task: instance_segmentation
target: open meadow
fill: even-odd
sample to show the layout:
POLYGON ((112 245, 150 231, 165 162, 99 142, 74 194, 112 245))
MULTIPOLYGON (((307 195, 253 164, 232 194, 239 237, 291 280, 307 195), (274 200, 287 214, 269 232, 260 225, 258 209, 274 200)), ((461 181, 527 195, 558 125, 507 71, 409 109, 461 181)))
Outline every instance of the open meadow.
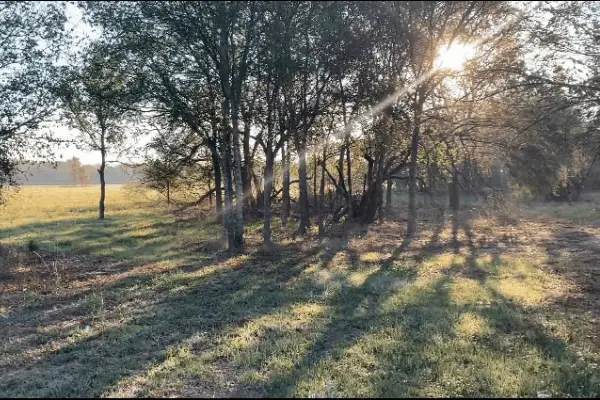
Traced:
MULTIPOLYGON (((391 220, 365 229, 346 227, 345 234, 332 232, 323 242, 295 239, 277 218, 274 230, 279 246, 266 253, 258 244, 242 255, 230 257, 218 247, 221 227, 196 211, 180 215, 169 211, 150 194, 123 186, 107 186, 107 220, 96 220, 97 187, 22 187, 0 211, 0 241, 3 245, 0 286, 0 396, 44 396, 438 396, 600 396, 600 341, 597 330, 600 299, 600 223, 600 204, 594 196, 575 205, 550 205, 492 214, 466 210, 457 218, 432 218, 420 226, 420 236, 409 242, 403 239, 404 222, 391 220)), ((260 242, 261 221, 247 223, 248 243, 260 242)))

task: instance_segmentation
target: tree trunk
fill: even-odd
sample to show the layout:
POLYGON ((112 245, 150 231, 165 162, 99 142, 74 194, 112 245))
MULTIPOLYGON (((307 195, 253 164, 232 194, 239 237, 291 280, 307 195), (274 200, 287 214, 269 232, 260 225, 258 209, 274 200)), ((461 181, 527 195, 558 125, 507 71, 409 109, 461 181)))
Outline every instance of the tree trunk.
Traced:
POLYGON ((321 239, 324 235, 324 218, 325 188, 325 164, 326 152, 327 146, 324 146, 323 152, 323 156, 321 164, 321 174, 319 194, 318 211, 318 234, 321 239))
POLYGON ((452 176, 451 181, 448 186, 449 205, 453 213, 459 210, 460 204, 460 195, 458 181, 458 173, 456 168, 453 164, 452 171, 452 176))
POLYGON ((411 237, 416 234, 416 224, 417 220, 416 209, 416 202, 417 164, 418 148, 420 132, 420 113, 422 106, 419 102, 415 110, 415 125, 413 131, 411 143, 411 149, 409 169, 408 184, 409 199, 408 204, 408 211, 407 236, 411 237))
POLYGON ((248 123, 246 121, 243 137, 243 150, 244 164, 242 169, 243 177, 243 187, 244 199, 243 203, 245 208, 248 209, 250 205, 252 198, 252 164, 250 146, 250 131, 248 123))
POLYGON ((105 184, 106 186, 105 178, 106 158, 105 135, 104 127, 103 126, 100 139, 101 141, 100 145, 101 159, 101 164, 98 170, 100 182, 100 189, 99 212, 99 219, 102 220, 105 218, 105 203, 106 191, 105 184))
POLYGON ((106 163, 105 159, 106 157, 106 153, 104 149, 101 150, 102 155, 102 159, 100 167, 98 170, 100 182, 100 189, 99 212, 99 219, 102 220, 105 218, 105 202, 106 192, 105 171, 106 163))
POLYGON ((392 188, 393 184, 392 180, 388 180, 387 182, 386 195, 386 207, 385 207, 388 214, 392 213, 391 212, 392 200, 392 188))
POLYGON ((239 132, 237 123, 234 118, 233 129, 233 146, 232 144, 234 159, 234 174, 236 178, 235 192, 236 198, 235 238, 235 250, 240 252, 243 251, 244 245, 244 240, 243 235, 244 231, 243 208, 243 196, 244 198, 243 181, 241 163, 241 158, 239 142, 239 132))
POLYGON ((219 222, 223 222, 223 203, 222 182, 221 165, 218 154, 216 153, 216 149, 212 149, 212 160, 214 172, 215 188, 216 213, 217 221, 219 222))
POLYGON ((318 208, 318 195, 317 178, 318 164, 318 160, 315 153, 314 153, 313 158, 313 199, 314 209, 317 210, 318 208))
POLYGON ((347 200, 348 214, 351 218, 354 214, 353 207, 353 201, 352 194, 353 196, 352 185, 352 164, 350 154, 350 137, 348 134, 346 137, 346 149, 347 171, 347 184, 348 196, 347 200))
POLYGON ((290 213, 290 170, 289 172, 290 164, 290 157, 289 146, 287 153, 285 150, 285 143, 282 147, 282 159, 283 181, 282 200, 283 204, 282 225, 286 227, 290 213))
POLYGON ((236 243, 235 238, 235 228, 232 216, 233 212, 232 204, 233 202, 233 190, 231 164, 231 150, 226 142, 224 146, 222 159, 223 163, 222 167, 224 184, 224 210, 222 214, 223 217, 224 231, 226 235, 228 243, 228 248, 231 250, 235 250, 236 243))
POLYGON ((263 236, 265 246, 269 246, 272 244, 271 239, 271 194, 273 190, 273 174, 274 156, 271 149, 267 149, 266 162, 264 171, 263 188, 264 219, 263 236))
POLYGON ((297 147, 299 159, 299 199, 300 217, 300 221, 297 233, 301 235, 305 234, 310 226, 310 217, 308 193, 308 189, 306 163, 306 149, 303 143, 297 142, 297 147))
POLYGON ((167 196, 167 205, 170 206, 170 184, 168 181, 166 186, 167 196))
POLYGON ((243 215, 243 180, 241 162, 239 120, 239 109, 241 99, 237 90, 239 86, 231 88, 231 68, 229 56, 230 46, 229 39, 229 28, 225 23, 220 27, 219 40, 219 76, 224 98, 221 104, 222 127, 224 128, 225 152, 221 154, 224 161, 224 169, 227 189, 226 198, 226 213, 230 217, 228 235, 229 250, 235 252, 243 251, 244 242, 243 235, 244 226, 243 215), (231 209, 233 198, 233 186, 232 179, 235 179, 235 212, 231 209), (231 168, 231 158, 232 154, 234 162, 233 168, 231 168))
POLYGON ((381 184, 381 189, 379 190, 378 205, 378 211, 379 223, 383 223, 384 220, 383 203, 384 205, 383 196, 384 198, 383 182, 381 184))
POLYGON ((212 209, 213 204, 212 195, 212 188, 211 186, 212 180, 209 176, 208 183, 208 190, 209 192, 208 197, 209 201, 209 205, 212 209))

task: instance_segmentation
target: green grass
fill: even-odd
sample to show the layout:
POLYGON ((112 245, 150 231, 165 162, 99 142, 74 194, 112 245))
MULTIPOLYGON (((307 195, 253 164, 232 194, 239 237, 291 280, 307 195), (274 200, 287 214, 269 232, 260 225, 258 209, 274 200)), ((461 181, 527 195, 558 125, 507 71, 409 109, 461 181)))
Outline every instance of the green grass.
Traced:
MULTIPOLYGON (((37 263, 11 264, 11 271, 18 277, 0 296, 0 396, 337 396, 536 396, 543 393, 555 396, 600 396, 599 346, 594 313, 561 305, 562 300, 577 290, 572 278, 547 268, 552 257, 541 243, 537 250, 468 244, 461 232, 459 249, 451 246, 449 225, 437 233, 443 245, 435 247, 432 231, 422 226, 423 238, 401 244, 401 226, 393 223, 376 226, 361 236, 327 240, 322 243, 284 241, 269 254, 250 245, 247 254, 232 257, 204 250, 201 244, 219 239, 220 227, 199 218, 177 219, 142 196, 133 201, 123 188, 111 187, 106 221, 95 221, 94 197, 79 193, 92 188, 52 188, 54 203, 51 212, 34 199, 45 192, 39 188, 22 188, 22 202, 12 202, 1 211, 0 242, 24 248, 31 239, 65 265, 63 286, 46 294, 33 283, 23 293, 26 278, 42 271, 37 263)), ((260 221, 248 225, 249 242, 260 241, 260 221)), ((285 237, 280 221, 275 222, 276 234, 285 237)), ((489 226, 501 238, 503 227, 489 226)))

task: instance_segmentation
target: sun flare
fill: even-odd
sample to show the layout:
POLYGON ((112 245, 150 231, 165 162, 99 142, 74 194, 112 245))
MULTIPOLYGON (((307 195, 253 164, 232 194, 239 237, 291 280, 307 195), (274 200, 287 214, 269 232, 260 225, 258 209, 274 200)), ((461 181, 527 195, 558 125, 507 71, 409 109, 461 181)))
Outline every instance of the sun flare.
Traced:
POLYGON ((466 62, 472 58, 475 54, 475 49, 473 45, 459 43, 455 43, 449 46, 444 46, 439 50, 436 64, 437 68, 445 69, 460 70, 466 62))

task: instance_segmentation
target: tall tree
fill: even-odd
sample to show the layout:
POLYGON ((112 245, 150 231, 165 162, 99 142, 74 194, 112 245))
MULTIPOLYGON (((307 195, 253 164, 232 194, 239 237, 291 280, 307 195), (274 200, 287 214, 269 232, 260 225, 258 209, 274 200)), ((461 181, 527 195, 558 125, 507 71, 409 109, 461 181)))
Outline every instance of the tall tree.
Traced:
POLYGON ((78 144, 79 148, 100 152, 101 161, 98 171, 100 182, 99 218, 104 220, 106 190, 105 171, 107 163, 107 155, 118 149, 124 144, 126 136, 125 123, 127 118, 133 116, 135 112, 134 106, 139 101, 141 93, 141 81, 139 75, 126 73, 121 59, 113 54, 109 55, 104 48, 94 46, 88 54, 82 67, 72 71, 67 75, 59 92, 63 105, 64 112, 63 116, 69 125, 80 133, 78 144))

